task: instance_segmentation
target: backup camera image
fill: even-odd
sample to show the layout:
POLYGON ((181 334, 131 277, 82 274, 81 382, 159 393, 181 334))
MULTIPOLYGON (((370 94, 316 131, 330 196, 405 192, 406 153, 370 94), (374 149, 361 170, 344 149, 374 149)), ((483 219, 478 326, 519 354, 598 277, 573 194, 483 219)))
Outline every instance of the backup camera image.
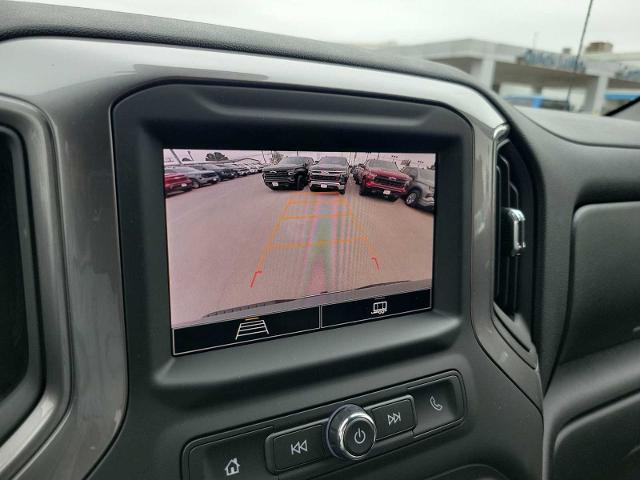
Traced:
POLYGON ((172 328, 174 332, 174 353, 242 343, 348 323, 386 317, 430 308, 434 227, 436 155, 429 153, 204 150, 164 149, 164 179, 172 328))

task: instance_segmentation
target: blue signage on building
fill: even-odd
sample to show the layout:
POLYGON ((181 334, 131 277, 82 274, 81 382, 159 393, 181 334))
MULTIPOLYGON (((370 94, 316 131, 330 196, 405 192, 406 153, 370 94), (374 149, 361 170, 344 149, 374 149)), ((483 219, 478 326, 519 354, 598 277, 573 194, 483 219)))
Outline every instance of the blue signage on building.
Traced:
POLYGON ((549 52, 539 51, 528 49, 518 59, 518 63, 554 69, 572 71, 583 73, 585 70, 585 64, 574 55, 558 54, 549 52))

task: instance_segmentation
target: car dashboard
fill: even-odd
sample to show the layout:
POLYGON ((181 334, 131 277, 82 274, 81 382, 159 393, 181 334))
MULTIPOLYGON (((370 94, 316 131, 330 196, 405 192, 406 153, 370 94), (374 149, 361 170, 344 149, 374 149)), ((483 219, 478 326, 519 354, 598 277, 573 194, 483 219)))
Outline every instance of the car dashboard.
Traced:
MULTIPOLYGON (((13 17, 0 36, 0 142, 10 167, 5 179, 14 209, 16 269, 24 285, 16 294, 25 312, 14 320, 28 338, 24 375, 0 405, 15 421, 0 433, 0 478, 272 479, 339 478, 492 479, 593 478, 574 465, 577 451, 588 451, 577 432, 591 425, 588 413, 612 402, 631 402, 637 410, 637 327, 628 312, 635 302, 630 283, 638 271, 632 245, 638 234, 639 137, 634 122, 623 122, 608 136, 599 128, 560 131, 555 120, 516 110, 453 69, 266 34, 134 16, 38 6, 30 19, 16 5, 6 4, 13 17), (240 152, 341 152, 349 164, 339 182, 327 181, 311 162, 279 179, 256 153, 262 171, 195 187, 188 176, 178 181, 180 193, 168 192, 161 180, 168 156, 187 166, 199 152, 240 152), (309 243, 296 230, 286 244, 280 237, 311 215, 315 223, 340 218, 331 228, 363 230, 330 251, 337 283, 350 276, 349 264, 377 274, 381 265, 399 265, 389 278, 411 281, 389 289, 387 276, 342 290, 319 286, 320 298, 302 294, 271 303, 278 288, 290 279, 296 293, 298 256, 327 246, 327 239, 309 243), (436 186, 423 209, 406 205, 411 179, 399 171, 374 190, 379 173, 357 181, 353 168, 376 158, 372 153, 406 152, 407 159, 427 153, 436 186), (241 287, 228 277, 195 282, 203 262, 214 256, 242 274, 241 287), (307 210, 305 204, 319 201, 344 205, 345 210, 307 210), (600 318, 617 311, 621 328, 608 332, 600 318), (604 248, 611 254, 609 264, 586 262, 604 248), (193 238, 218 211, 219 215, 197 243, 193 238), (425 222, 426 236, 414 236, 414 222, 425 222), (592 380, 593 357, 606 354, 592 380), (594 286, 595 278, 609 279, 610 287, 594 286), (281 215, 258 231, 263 218, 281 215), (429 271, 408 274, 418 263, 429 271), (618 240, 600 238, 614 229, 618 240)), ((617 465, 630 450, 625 446, 601 465, 617 465)), ((317 224, 301 223, 304 233, 317 224)))

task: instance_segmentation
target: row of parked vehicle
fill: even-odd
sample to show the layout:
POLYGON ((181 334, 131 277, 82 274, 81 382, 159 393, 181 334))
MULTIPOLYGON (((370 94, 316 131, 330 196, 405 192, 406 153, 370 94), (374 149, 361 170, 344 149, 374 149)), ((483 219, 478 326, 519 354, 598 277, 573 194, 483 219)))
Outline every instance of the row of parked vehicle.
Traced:
POLYGON ((229 180, 259 173, 262 167, 257 162, 253 164, 219 163, 205 163, 185 165, 165 166, 164 179, 164 188, 165 196, 175 192, 188 191, 205 186, 212 185, 225 180, 229 180))
POLYGON ((263 168, 263 179, 266 186, 273 190, 280 189, 290 189, 303 190, 307 184, 312 191, 323 190, 336 190, 345 195, 349 175, 353 176, 355 182, 359 187, 359 195, 380 195, 393 202, 402 197, 406 204, 413 207, 420 207, 433 211, 435 207, 435 170, 405 165, 400 171, 395 162, 378 159, 370 159, 351 168, 346 157, 326 156, 315 162, 313 158, 296 156, 283 158, 278 164, 263 168))
POLYGON ((280 189, 291 189, 302 190, 307 184, 313 190, 337 190, 343 195, 345 192, 350 170, 346 157, 330 156, 323 157, 316 163, 312 157, 294 156, 282 159, 278 164, 269 166, 263 168, 263 178, 265 185, 273 190, 280 189))

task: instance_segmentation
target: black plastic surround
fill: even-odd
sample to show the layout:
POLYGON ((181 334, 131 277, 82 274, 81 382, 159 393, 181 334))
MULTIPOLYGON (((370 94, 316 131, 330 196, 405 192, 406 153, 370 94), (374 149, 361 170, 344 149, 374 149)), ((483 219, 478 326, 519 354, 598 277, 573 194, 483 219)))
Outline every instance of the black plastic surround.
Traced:
MULTIPOLYGON (((204 325, 171 333, 170 329, 165 209, 162 194, 162 147, 204 148, 212 146, 211 132, 215 132, 215 148, 298 149, 320 150, 329 146, 342 150, 436 152, 439 164, 445 165, 444 173, 438 172, 438 201, 443 212, 459 206, 465 178, 459 174, 461 159, 471 155, 471 128, 461 117, 442 107, 396 100, 274 89, 223 86, 183 85, 168 85, 151 88, 132 95, 114 108, 117 183, 124 273, 126 287, 125 298, 127 316, 147 317, 159 334, 168 338, 169 354, 207 349, 210 335, 225 337, 225 332, 214 331, 218 325, 204 325)), ((412 296, 403 310, 430 309, 438 295, 432 289, 412 296)), ((436 218, 434 251, 440 241, 455 248, 456 225, 438 223, 436 218)), ((437 285, 438 260, 434 264, 434 286, 441 289, 441 302, 456 291, 455 277, 449 273, 440 279, 444 284, 437 285)), ((360 321, 356 311, 340 311, 339 317, 360 321)), ((159 358, 165 357, 168 349, 153 342, 159 358)), ((443 265, 454 260, 442 255, 439 260, 443 265)), ((397 323, 397 317, 383 320, 397 323)), ((457 305, 451 297, 451 306, 457 305)))
MULTIPOLYGON (((0 246, 0 322, 4 332, 0 339, 0 417, 7 420, 0 423, 0 445, 10 435, 36 403, 42 391, 43 375, 40 348, 39 319, 37 309, 36 272, 33 250, 26 161, 21 139, 16 132, 0 124, 0 246)), ((0 114, 0 123, 4 120, 0 114)))
MULTIPOLYGON (((489 463, 513 478, 535 478, 541 446, 541 416, 534 404, 500 371, 478 344, 470 319, 471 194, 473 147, 473 129, 461 116, 443 106, 397 98, 261 87, 246 84, 222 85, 182 84, 153 86, 126 97, 113 108, 115 166, 129 364, 129 400, 124 424, 109 453, 92 478, 113 478, 135 449, 138 461, 129 465, 128 474, 140 478, 178 478, 187 464, 178 452, 196 438, 203 444, 267 428, 259 433, 265 437, 320 421, 347 400, 359 404, 359 397, 370 394, 362 405, 380 406, 408 395, 407 390, 389 393, 390 386, 421 384, 420 378, 454 370, 464 379, 467 414, 459 427, 438 434, 414 435, 411 429, 380 439, 374 449, 392 444, 382 463, 374 452, 359 462, 340 463, 339 478, 387 478, 398 459, 409 476, 422 478, 464 465, 489 463), (214 131, 216 149, 327 149, 420 152, 435 152, 438 159, 437 213, 435 221, 433 309, 384 320, 178 357, 171 355, 165 214, 162 181, 162 148, 211 148, 214 131), (487 440, 487 430, 498 432, 487 440)), ((307 476, 325 460, 278 473, 278 477, 307 476)), ((246 442, 260 444, 251 434, 246 442)))

